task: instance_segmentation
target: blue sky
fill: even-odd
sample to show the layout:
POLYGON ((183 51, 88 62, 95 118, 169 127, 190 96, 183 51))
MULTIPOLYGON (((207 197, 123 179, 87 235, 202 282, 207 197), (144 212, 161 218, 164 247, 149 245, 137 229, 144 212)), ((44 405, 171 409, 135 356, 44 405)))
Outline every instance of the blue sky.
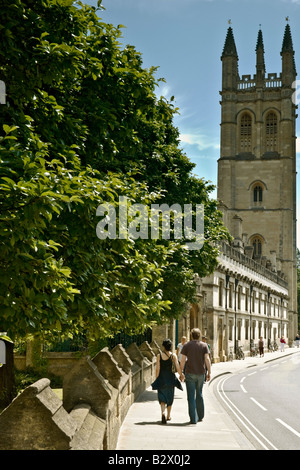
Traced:
MULTIPOLYGON (((98 13, 104 22, 115 25, 124 24, 122 43, 134 45, 142 55, 144 67, 158 66, 157 78, 163 77, 166 81, 157 92, 169 98, 174 95, 176 106, 181 110, 174 123, 180 129, 181 145, 190 160, 196 164, 195 173, 217 185, 217 161, 219 157, 220 129, 220 116, 221 64, 220 60, 230 19, 233 30, 239 58, 239 74, 255 74, 256 55, 255 50, 258 32, 261 26, 264 41, 266 72, 280 74, 281 70, 281 58, 280 54, 287 16, 291 27, 298 77, 300 81, 300 0, 101 0, 105 10, 98 13)), ((300 116, 297 123, 298 147, 300 157, 300 116)), ((97 0, 86 0, 85 3, 96 5, 97 0)), ((298 247, 300 247, 300 226, 298 232, 298 247)), ((216 198, 216 192, 211 195, 216 198)))

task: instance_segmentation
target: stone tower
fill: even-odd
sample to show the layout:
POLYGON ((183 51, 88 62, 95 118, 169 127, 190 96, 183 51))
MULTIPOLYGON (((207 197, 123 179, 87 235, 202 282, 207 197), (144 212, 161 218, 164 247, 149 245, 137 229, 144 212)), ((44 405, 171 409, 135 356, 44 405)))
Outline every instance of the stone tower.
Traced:
POLYGON ((221 151, 218 163, 218 197, 224 216, 224 222, 233 236, 235 247, 247 247, 247 253, 270 269, 284 274, 288 283, 289 297, 289 338, 293 340, 297 331, 297 285, 296 250, 296 107, 293 98, 296 71, 290 26, 287 22, 284 34, 281 53, 282 61, 282 73, 266 73, 262 30, 259 29, 256 48, 256 74, 239 76, 237 50, 232 28, 228 29, 222 56, 221 127, 221 151))

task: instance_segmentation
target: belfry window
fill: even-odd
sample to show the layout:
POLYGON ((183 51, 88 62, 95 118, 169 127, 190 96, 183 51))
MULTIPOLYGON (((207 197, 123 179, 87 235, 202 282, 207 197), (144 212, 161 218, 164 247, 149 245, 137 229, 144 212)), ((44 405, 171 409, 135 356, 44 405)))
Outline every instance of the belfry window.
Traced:
POLYGON ((261 186, 260 185, 256 185, 253 190, 253 198, 254 202, 262 202, 263 196, 263 190, 261 186))
POLYGON ((277 127, 278 127, 276 114, 274 112, 270 112, 267 116, 266 121, 266 151, 276 151, 277 149, 277 127))
POLYGON ((252 240, 252 245, 254 249, 254 256, 261 256, 262 254, 262 241, 260 237, 254 237, 252 240))
POLYGON ((240 130, 240 151, 243 152, 251 152, 252 150, 252 121, 251 117, 248 113, 244 113, 241 119, 240 130))

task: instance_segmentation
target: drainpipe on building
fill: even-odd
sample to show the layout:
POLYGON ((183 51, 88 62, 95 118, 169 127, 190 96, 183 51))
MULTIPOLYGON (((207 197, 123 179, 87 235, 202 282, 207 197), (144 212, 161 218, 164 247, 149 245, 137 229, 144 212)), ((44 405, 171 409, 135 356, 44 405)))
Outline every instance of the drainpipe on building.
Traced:
POLYGON ((281 300, 280 306, 281 304, 280 311, 280 336, 283 336, 282 320, 283 308, 283 301, 282 296, 280 300, 281 300))
POLYGON ((250 284, 250 315, 250 351, 251 353, 252 343, 252 300, 253 286, 254 285, 250 284))
POLYGON ((270 349, 271 340, 270 323, 270 293, 268 290, 268 335, 267 342, 269 351, 270 349))
MULTIPOLYGON (((228 288, 230 277, 230 275, 228 274, 226 274, 226 278, 225 293, 225 315, 226 321, 228 317, 228 288)), ((227 339, 227 343, 228 345, 228 341, 227 339)), ((226 322, 227 324, 227 321, 226 322)))
POLYGON ((235 330, 234 334, 235 336, 234 340, 235 348, 235 352, 236 354, 238 344, 237 343, 237 336, 236 332, 237 324, 237 311, 236 300, 237 288, 239 281, 239 279, 235 278, 235 330))

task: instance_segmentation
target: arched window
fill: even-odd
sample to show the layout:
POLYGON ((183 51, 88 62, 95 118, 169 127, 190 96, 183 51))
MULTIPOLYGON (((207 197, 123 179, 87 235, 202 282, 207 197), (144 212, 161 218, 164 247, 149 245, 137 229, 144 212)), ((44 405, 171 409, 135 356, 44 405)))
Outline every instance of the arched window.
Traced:
POLYGON ((254 186, 253 193, 253 201, 256 202, 262 202, 263 198, 263 190, 261 185, 257 184, 254 186))
POLYGON ((256 256, 260 256, 262 255, 262 251, 263 241, 261 237, 259 236, 254 236, 251 240, 251 245, 253 246, 254 250, 253 255, 256 256))
POLYGON ((273 112, 269 112, 266 118, 266 151, 269 152, 273 151, 277 151, 277 126, 278 128, 277 118, 276 114, 273 112))
POLYGON ((256 207, 261 207, 266 204, 266 196, 265 198, 267 188, 266 184, 262 181, 260 180, 256 180, 258 181, 253 181, 248 188, 250 192, 250 205, 256 207))
POLYGON ((252 121, 251 117, 248 113, 244 113, 241 118, 240 129, 240 150, 242 153, 245 152, 252 152, 252 121))

